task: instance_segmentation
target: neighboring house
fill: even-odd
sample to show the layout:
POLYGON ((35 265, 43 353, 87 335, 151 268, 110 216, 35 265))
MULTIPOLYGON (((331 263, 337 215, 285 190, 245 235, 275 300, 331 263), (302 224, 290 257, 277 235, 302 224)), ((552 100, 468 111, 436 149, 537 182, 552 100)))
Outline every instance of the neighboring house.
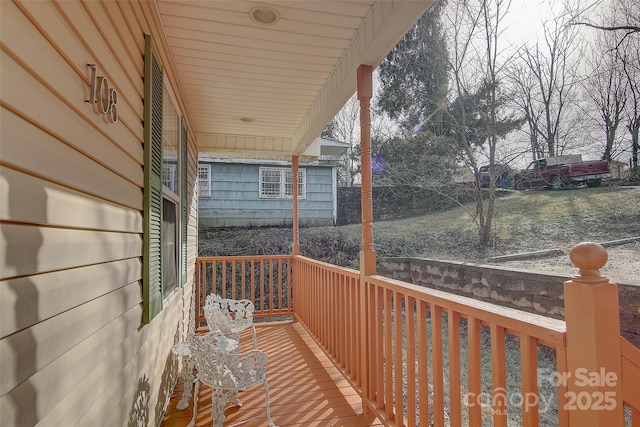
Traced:
MULTIPOLYGON (((241 159, 223 159, 201 156, 199 160, 198 174, 199 194, 199 226, 221 227, 291 225, 293 220, 291 204, 293 194, 291 164, 287 162, 241 159)), ((320 156, 316 162, 300 164, 298 174, 299 222, 300 226, 311 226, 334 225, 337 217, 337 186, 336 169, 349 145, 338 141, 324 139, 320 141, 320 156)))
MULTIPOLYGON (((198 203, 198 154, 219 150, 240 158, 268 159, 306 165, 321 154, 312 142, 356 89, 357 82, 371 81, 371 72, 433 2, 412 0, 332 2, 330 15, 320 2, 276 2, 279 10, 245 0, 223 2, 143 1, 0 1, 1 32, 0 155, 0 426, 92 426, 159 425, 179 369, 171 347, 186 337, 193 325, 194 283, 197 253, 198 203)), ((316 177, 305 166, 308 193, 316 177)))

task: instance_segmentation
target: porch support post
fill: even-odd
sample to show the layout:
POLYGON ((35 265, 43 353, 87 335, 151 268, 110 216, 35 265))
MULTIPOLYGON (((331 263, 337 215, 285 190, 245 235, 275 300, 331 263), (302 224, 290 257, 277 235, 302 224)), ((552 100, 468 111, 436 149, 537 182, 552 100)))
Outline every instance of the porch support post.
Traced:
POLYGON ((359 316, 358 338, 360 342, 359 361, 362 407, 364 413, 371 413, 369 397, 376 394, 369 377, 372 353, 371 349, 370 330, 367 320, 369 316, 370 307, 368 307, 367 277, 376 274, 376 255, 373 248, 372 180, 371 158, 370 107, 370 100, 372 96, 372 67, 367 65, 360 65, 357 71, 357 94, 360 105, 361 165, 361 207, 362 229, 362 243, 359 266, 360 272, 360 284, 357 312, 359 316))
POLYGON ((292 185, 293 187, 292 192, 293 198, 292 202, 293 206, 293 232, 292 253, 294 256, 300 254, 299 239, 299 231, 298 227, 299 222, 298 211, 298 180, 299 160, 299 156, 292 156, 292 185))
POLYGON ((360 105, 361 161, 361 178, 362 182, 361 191, 362 244, 360 255, 360 271, 366 276, 376 274, 376 256, 373 246, 373 240, 372 185, 371 150, 371 135, 370 100, 372 96, 372 67, 367 65, 360 65, 357 72, 357 94, 360 105))
POLYGON ((574 426, 589 427, 624 426, 624 417, 622 395, 621 354, 619 306, 617 286, 601 276, 599 271, 606 263, 608 255, 604 247, 595 243, 585 242, 577 245, 570 251, 570 257, 573 264, 580 269, 579 274, 564 283, 564 296, 565 304, 567 373, 559 372, 558 376, 566 386, 568 391, 565 401, 568 409, 569 425, 574 426))

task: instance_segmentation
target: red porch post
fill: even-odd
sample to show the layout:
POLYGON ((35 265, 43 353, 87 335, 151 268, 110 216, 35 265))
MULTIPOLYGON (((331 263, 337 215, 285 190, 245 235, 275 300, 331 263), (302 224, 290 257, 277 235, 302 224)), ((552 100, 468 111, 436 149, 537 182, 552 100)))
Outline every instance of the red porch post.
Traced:
POLYGON ((367 65, 360 65, 357 72, 357 93, 360 104, 361 162, 361 207, 362 229, 362 246, 360 254, 360 271, 365 275, 372 275, 376 274, 376 256, 373 246, 373 238, 372 223, 373 219, 372 206, 372 174, 371 163, 370 100, 372 96, 372 67, 367 65))
POLYGON ((367 319, 369 311, 367 303, 368 296, 366 286, 367 276, 376 275, 376 255, 373 247, 372 180, 371 157, 370 112, 370 100, 372 96, 372 67, 367 65, 360 65, 357 71, 357 94, 360 104, 361 162, 361 207, 362 229, 362 245, 360 253, 360 284, 358 306, 356 310, 360 318, 358 335, 360 342, 359 360, 361 376, 362 398, 363 413, 370 412, 368 397, 372 395, 369 373, 371 362, 369 358, 373 352, 369 351, 371 343, 368 338, 369 333, 367 319))
POLYGON ((598 244, 586 242, 577 245, 570 251, 570 258, 574 265, 580 269, 580 273, 564 284, 565 314, 567 343, 566 352, 568 373, 560 372, 559 376, 567 387, 566 406, 570 426, 593 427, 624 426, 622 391, 620 328, 618 290, 616 285, 609 283, 608 279, 600 275, 599 269, 606 265, 607 255, 605 248, 598 244))
POLYGON ((300 255, 298 221, 299 223, 298 212, 298 178, 299 160, 298 156, 292 156, 292 182, 293 190, 292 188, 293 204, 293 232, 292 255, 300 255))

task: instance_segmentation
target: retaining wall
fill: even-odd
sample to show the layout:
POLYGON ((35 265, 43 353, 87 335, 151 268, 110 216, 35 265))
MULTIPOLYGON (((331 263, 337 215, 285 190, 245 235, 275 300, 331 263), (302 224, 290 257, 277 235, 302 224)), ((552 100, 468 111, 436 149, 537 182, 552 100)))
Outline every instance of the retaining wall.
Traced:
MULTIPOLYGON (((572 277, 568 275, 560 275, 468 263, 401 257, 403 258, 380 258, 378 262, 377 274, 414 284, 444 291, 555 318, 564 320, 564 306, 563 283, 572 277)), ((620 308, 621 334, 635 345, 640 348, 640 286, 624 284, 618 284, 620 308)))

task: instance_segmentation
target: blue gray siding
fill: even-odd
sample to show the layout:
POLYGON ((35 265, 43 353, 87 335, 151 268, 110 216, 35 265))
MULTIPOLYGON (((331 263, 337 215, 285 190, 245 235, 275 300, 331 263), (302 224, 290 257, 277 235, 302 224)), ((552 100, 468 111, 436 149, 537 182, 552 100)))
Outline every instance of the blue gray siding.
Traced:
MULTIPOLYGON (((289 166, 279 166, 254 164, 202 163, 211 165, 211 197, 199 197, 199 222, 202 226, 219 227, 286 225, 292 223, 292 199, 260 199, 259 178, 260 167, 282 167, 289 168, 289 166)), ((300 166, 306 173, 306 198, 299 200, 299 218, 301 226, 333 225, 335 220, 335 181, 332 166, 300 166)))

